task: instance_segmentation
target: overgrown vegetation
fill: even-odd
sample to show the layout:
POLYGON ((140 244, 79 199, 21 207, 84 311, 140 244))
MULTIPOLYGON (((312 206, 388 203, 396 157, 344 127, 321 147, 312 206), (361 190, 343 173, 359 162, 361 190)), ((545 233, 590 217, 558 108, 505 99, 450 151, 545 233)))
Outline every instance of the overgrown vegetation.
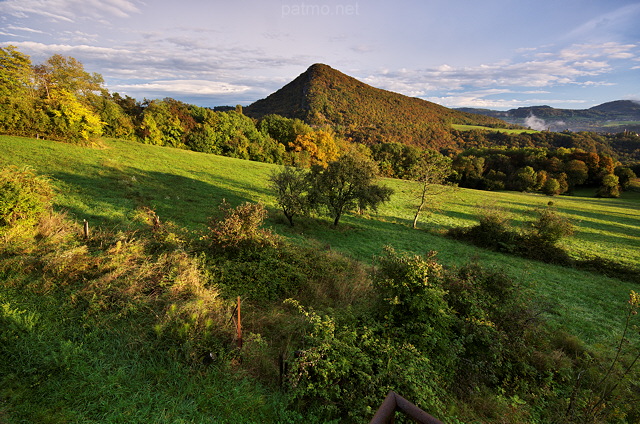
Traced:
MULTIPOLYGON (((638 305, 637 293, 631 292, 625 324, 615 351, 588 349, 577 338, 547 326, 527 290, 505 274, 474 263, 458 267, 443 267, 433 252, 422 257, 386 248, 368 271, 359 263, 323 248, 294 246, 262 227, 266 211, 258 204, 242 203, 235 207, 223 202, 221 212, 202 232, 191 232, 159 219, 149 208, 137 212, 141 227, 136 230, 96 230, 85 240, 78 225, 63 215, 47 212, 30 224, 31 235, 18 247, 6 237, 1 239, 0 270, 4 282, 0 289, 1 412, 11 421, 88 421, 169 422, 179 420, 233 422, 360 422, 371 415, 389 389, 399 391, 423 408, 446 421, 473 422, 634 422, 640 418, 633 393, 638 390, 636 364, 640 347, 633 327, 638 305), (235 297, 243 296, 245 344, 241 352, 234 347, 235 329, 230 320, 235 297), (278 371, 278 357, 288 364, 278 371), (204 354, 214 361, 203 366, 204 354)), ((532 233, 550 243, 567 232, 552 215, 541 213, 532 233)), ((32 183, 39 177, 22 175, 32 183)), ((44 210, 49 199, 39 199, 44 210)))

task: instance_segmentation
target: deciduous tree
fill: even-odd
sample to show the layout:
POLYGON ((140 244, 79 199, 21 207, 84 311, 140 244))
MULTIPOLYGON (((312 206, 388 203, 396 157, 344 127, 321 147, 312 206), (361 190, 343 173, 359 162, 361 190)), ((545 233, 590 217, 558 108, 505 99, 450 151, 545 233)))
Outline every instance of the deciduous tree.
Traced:
POLYGON ((376 209, 379 204, 390 199, 393 189, 375 184, 377 173, 377 166, 372 160, 363 155, 353 152, 349 152, 335 161, 329 163, 326 169, 317 165, 312 167, 310 176, 311 186, 310 197, 313 205, 326 209, 334 221, 334 226, 338 225, 340 219, 344 212, 360 207, 376 209))
POLYGON ((451 173, 451 159, 434 151, 427 150, 422 153, 420 158, 412 167, 409 172, 410 178, 420 183, 417 208, 413 220, 412 227, 416 228, 419 217, 428 199, 434 199, 434 197, 443 193, 445 187, 443 184, 447 178, 451 173))
POLYGON ((276 194, 276 199, 289 223, 292 227, 294 224, 293 217, 307 213, 309 206, 307 196, 309 189, 309 180, 307 176, 307 172, 300 168, 286 166, 281 172, 273 173, 269 178, 271 188, 275 190, 276 194))
POLYGON ((598 189, 596 193, 598 197, 602 197, 615 198, 620 196, 619 179, 617 175, 611 174, 606 174, 602 179, 602 184, 598 189))

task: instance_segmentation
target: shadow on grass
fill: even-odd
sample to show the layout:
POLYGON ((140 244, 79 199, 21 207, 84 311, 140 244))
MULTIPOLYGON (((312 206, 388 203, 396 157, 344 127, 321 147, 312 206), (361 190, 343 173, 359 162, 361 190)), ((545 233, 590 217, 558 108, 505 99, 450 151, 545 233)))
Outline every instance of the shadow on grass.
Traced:
POLYGON ((337 227, 333 227, 331 220, 325 217, 315 218, 310 217, 298 219, 294 227, 288 226, 285 220, 276 218, 272 221, 276 224, 274 229, 280 234, 289 238, 294 238, 321 248, 336 250, 353 258, 368 263, 372 263, 375 257, 381 254, 385 246, 390 246, 399 251, 404 251, 419 255, 423 255, 435 250, 444 259, 460 264, 467 262, 478 253, 478 248, 444 237, 436 232, 436 226, 413 229, 409 219, 406 223, 395 221, 385 221, 379 216, 368 217, 349 214, 344 216, 337 227))
MULTIPOLYGON (((566 207, 558 206, 554 209, 570 218, 571 222, 576 225, 578 232, 582 229, 588 229, 603 233, 602 237, 614 243, 631 243, 635 245, 634 238, 640 238, 640 214, 638 214, 638 209, 631 204, 605 200, 603 204, 599 203, 597 199, 586 199, 580 198, 578 202, 588 202, 593 201, 599 206, 603 206, 597 211, 594 207, 594 211, 585 210, 581 210, 574 207, 566 207), (612 209, 618 209, 623 212, 617 212, 612 209), (628 213, 624 212, 626 210, 630 211, 628 213)), ((525 203, 519 202, 511 202, 514 204, 525 206, 530 206, 525 203)))
POLYGON ((248 194, 256 189, 246 187, 231 179, 220 180, 220 185, 169 173, 146 171, 131 167, 123 168, 93 166, 89 169, 83 169, 82 173, 62 172, 54 172, 51 176, 62 189, 62 194, 56 203, 59 207, 66 210, 79 220, 85 219, 98 225, 115 226, 129 226, 137 208, 147 207, 155 211, 161 219, 171 221, 179 225, 192 229, 205 225, 209 217, 217 214, 219 205, 224 198, 233 205, 252 200, 248 194))

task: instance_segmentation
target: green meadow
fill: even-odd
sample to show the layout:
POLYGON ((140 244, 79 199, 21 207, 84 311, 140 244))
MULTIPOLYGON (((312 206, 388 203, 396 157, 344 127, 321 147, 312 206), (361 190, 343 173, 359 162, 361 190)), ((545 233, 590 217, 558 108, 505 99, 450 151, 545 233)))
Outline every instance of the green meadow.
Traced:
POLYGON ((603 343, 619 330, 629 290, 638 288, 637 284, 624 282, 595 273, 535 262, 478 248, 443 237, 443 231, 451 227, 474 225, 480 207, 498 208, 510 217, 514 225, 526 226, 531 219, 530 210, 551 203, 560 214, 569 218, 576 228, 575 234, 563 242, 573 256, 579 257, 596 255, 632 266, 640 265, 640 192, 625 192, 620 199, 598 199, 587 191, 571 196, 550 197, 538 194, 451 189, 433 198, 430 209, 422 214, 418 229, 411 229, 417 187, 415 183, 390 179, 384 181, 395 190, 392 200, 370 215, 348 215, 336 230, 323 218, 301 218, 293 228, 287 226, 268 187, 268 175, 279 168, 273 165, 125 141, 106 140, 98 147, 85 147, 42 140, 3 136, 0 140, 0 166, 27 166, 51 178, 57 187, 56 208, 67 212, 78 221, 87 220, 91 227, 132 228, 137 208, 150 207, 161 219, 195 231, 205 229, 208 217, 215 215, 223 198, 235 205, 247 201, 264 203, 271 211, 267 224, 277 232, 296 242, 328 246, 368 264, 387 244, 399 250, 421 254, 436 250, 443 265, 459 265, 473 261, 504 270, 534 291, 541 302, 548 302, 550 318, 591 343, 603 343))

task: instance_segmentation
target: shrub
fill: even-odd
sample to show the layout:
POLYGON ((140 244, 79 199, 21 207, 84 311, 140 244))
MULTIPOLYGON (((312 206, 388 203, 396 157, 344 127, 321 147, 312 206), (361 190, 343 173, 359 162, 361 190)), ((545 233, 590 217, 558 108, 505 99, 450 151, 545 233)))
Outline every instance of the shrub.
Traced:
POLYGON ((443 389, 437 383, 438 378, 430 359, 415 346, 405 340, 393 338, 381 333, 380 325, 358 322, 352 317, 337 317, 302 308, 297 302, 292 300, 308 323, 304 348, 298 351, 288 376, 289 393, 299 409, 311 410, 326 422, 338 418, 342 422, 361 422, 364 417, 371 417, 390 389, 400 392, 420 407, 437 415, 442 408, 443 389))
POLYGON ((233 209, 226 200, 223 200, 220 209, 223 215, 221 219, 212 219, 209 228, 209 234, 203 238, 210 240, 210 247, 232 250, 236 250, 258 248, 268 246, 275 246, 277 242, 277 236, 273 234, 270 230, 260 228, 267 215, 267 211, 261 203, 254 203, 246 202, 233 209))
POLYGON ((435 261, 433 254, 426 257, 398 254, 388 246, 383 255, 377 258, 373 286, 379 298, 377 310, 378 319, 388 327, 390 336, 405 340, 427 353, 431 353, 431 363, 442 365, 444 370, 451 362, 451 355, 445 352, 456 352, 450 341, 450 328, 453 322, 453 313, 445 300, 446 293, 442 285, 444 268, 435 261))
POLYGON ((482 267, 477 264, 470 264, 457 269, 448 270, 443 286, 447 293, 445 300, 455 312, 456 320, 453 329, 461 346, 458 356, 464 367, 456 367, 455 385, 453 391, 463 397, 467 397, 478 386, 495 387, 506 380, 523 378, 517 374, 527 367, 525 360, 527 348, 522 335, 537 325, 531 308, 522 300, 524 296, 514 280, 503 273, 482 267))
POLYGON ((545 243, 553 244, 557 243, 560 239, 572 235, 574 231, 573 225, 571 223, 568 219, 561 216, 556 212, 549 208, 541 208, 534 211, 539 217, 532 224, 532 229, 530 235, 539 240, 545 243))
POLYGON ((21 170, 14 166, 11 166, 0 170, 0 232, 7 228, 18 224, 25 225, 33 225, 44 213, 50 209, 53 196, 53 190, 49 180, 42 176, 38 176, 31 170, 26 168, 21 170))

